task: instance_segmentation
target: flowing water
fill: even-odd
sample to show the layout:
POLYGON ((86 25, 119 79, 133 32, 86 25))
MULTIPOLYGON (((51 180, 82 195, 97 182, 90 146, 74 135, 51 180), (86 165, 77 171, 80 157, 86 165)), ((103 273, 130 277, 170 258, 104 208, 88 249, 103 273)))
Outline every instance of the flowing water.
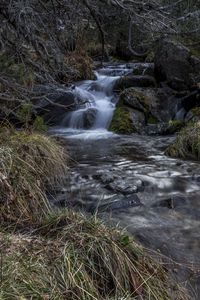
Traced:
POLYGON ((88 81, 80 83, 75 87, 74 92, 79 94, 86 103, 78 110, 66 116, 60 127, 53 129, 53 133, 66 139, 66 146, 71 157, 71 167, 62 192, 57 195, 55 202, 60 206, 70 205, 78 209, 85 210, 92 213, 98 213, 100 217, 110 222, 117 223, 124 227, 140 241, 143 245, 160 251, 169 257, 177 261, 184 266, 191 265, 193 272, 179 271, 179 277, 190 282, 193 295, 190 299, 200 299, 198 271, 200 267, 200 163, 196 162, 170 158, 164 155, 164 149, 174 140, 173 136, 162 137, 158 136, 154 137, 134 135, 128 136, 120 136, 107 131, 107 127, 111 120, 117 98, 112 92, 113 84, 121 75, 126 74, 131 70, 125 66, 112 67, 112 66, 100 70, 96 75, 96 81, 88 81), (87 130, 83 129, 84 113, 93 108, 96 112, 92 126, 87 130))

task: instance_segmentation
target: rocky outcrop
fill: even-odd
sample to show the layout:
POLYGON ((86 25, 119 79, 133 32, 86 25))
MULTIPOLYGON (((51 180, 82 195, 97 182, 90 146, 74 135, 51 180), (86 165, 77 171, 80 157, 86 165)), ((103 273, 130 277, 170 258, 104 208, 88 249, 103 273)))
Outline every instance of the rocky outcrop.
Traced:
POLYGON ((159 43, 157 51, 155 55, 155 75, 158 82, 166 82, 172 88, 176 90, 185 90, 197 84, 200 80, 200 60, 196 57, 194 57, 189 49, 181 44, 175 41, 168 39, 161 39, 159 43))

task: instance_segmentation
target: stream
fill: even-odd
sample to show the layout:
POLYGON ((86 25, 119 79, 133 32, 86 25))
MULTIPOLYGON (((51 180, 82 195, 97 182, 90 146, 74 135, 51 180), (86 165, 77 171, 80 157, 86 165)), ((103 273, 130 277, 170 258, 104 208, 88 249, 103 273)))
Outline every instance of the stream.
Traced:
POLYGON ((193 295, 191 299, 200 299, 200 280, 196 271, 200 269, 200 168, 199 162, 170 158, 164 155, 165 148, 176 138, 172 136, 164 136, 118 135, 107 131, 118 99, 112 90, 115 81, 121 76, 130 72, 129 68, 125 65, 109 66, 96 71, 96 80, 77 83, 73 90, 83 101, 79 109, 66 115, 59 126, 51 129, 52 134, 62 138, 70 157, 70 164, 69 175, 62 190, 58 192, 54 201, 57 206, 70 206, 78 210, 85 211, 91 213, 97 213, 99 217, 111 223, 118 224, 124 228, 146 247, 157 250, 176 261, 185 267, 189 265, 194 272, 185 272, 180 268, 179 277, 189 285, 193 295))

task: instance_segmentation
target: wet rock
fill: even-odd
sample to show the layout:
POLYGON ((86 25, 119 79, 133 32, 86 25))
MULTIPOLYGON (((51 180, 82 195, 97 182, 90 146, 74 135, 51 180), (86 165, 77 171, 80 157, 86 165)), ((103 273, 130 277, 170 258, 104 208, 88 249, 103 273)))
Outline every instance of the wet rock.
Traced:
POLYGON ((155 75, 158 82, 162 82, 166 81, 173 89, 178 90, 182 90, 187 89, 194 85, 198 82, 199 78, 200 66, 200 62, 198 58, 192 56, 190 50, 181 44, 175 41, 168 39, 161 39, 159 43, 157 51, 155 55, 155 75))
POLYGON ((47 124, 52 125, 57 125, 59 124, 66 113, 67 112, 76 108, 77 102, 77 100, 75 94, 74 94, 72 89, 67 90, 63 88, 59 88, 55 86, 36 86, 35 89, 37 93, 41 93, 41 98, 36 102, 34 102, 34 110, 36 114, 42 116, 47 124))
POLYGON ((96 212, 94 211, 103 212, 115 210, 126 209, 130 207, 133 207, 142 206, 142 204, 138 196, 136 195, 130 195, 132 196, 127 196, 120 199, 116 199, 116 200, 105 203, 102 206, 101 203, 98 207, 92 206, 90 208, 90 212, 96 212))
POLYGON ((105 184, 113 182, 115 180, 115 176, 112 174, 110 173, 106 173, 100 176, 100 178, 101 182, 105 184))
POLYGON ((97 111, 97 109, 93 108, 89 108, 83 115, 83 127, 84 129, 88 129, 92 127, 93 126, 96 119, 97 111))
POLYGON ((140 111, 144 111, 145 107, 145 103, 148 102, 148 99, 146 99, 146 95, 141 91, 138 90, 134 88, 127 88, 129 89, 125 89, 120 95, 120 99, 123 103, 124 104, 130 106, 130 107, 140 111))
POLYGON ((119 192, 123 194, 131 194, 136 193, 140 190, 142 189, 143 184, 141 180, 139 179, 135 179, 130 182, 126 182, 124 179, 124 181, 120 178, 118 179, 113 181, 106 185, 106 188, 112 190, 114 192, 119 192))
POLYGON ((145 88, 147 89, 139 88, 128 88, 123 91, 120 95, 120 100, 119 105, 122 103, 135 109, 144 112, 146 119, 146 123, 167 122, 172 119, 175 114, 177 105, 177 98, 176 100, 171 89, 159 88, 160 89, 154 88, 145 88), (153 118, 151 118, 154 117, 154 121, 153 118))
POLYGON ((116 81, 116 82, 113 89, 115 90, 113 91, 118 91, 123 90, 127 88, 134 87, 155 87, 156 85, 155 79, 151 76, 145 75, 129 75, 122 77, 116 81))
POLYGON ((152 205, 154 206, 151 207, 166 207, 170 209, 175 209, 173 208, 181 207, 187 204, 188 201, 186 197, 181 195, 174 195, 167 199, 162 200, 152 205))
POLYGON ((135 129, 136 129, 138 133, 145 133, 145 129, 146 121, 144 112, 142 112, 138 110, 129 108, 130 116, 130 117, 132 121, 132 123, 135 129))

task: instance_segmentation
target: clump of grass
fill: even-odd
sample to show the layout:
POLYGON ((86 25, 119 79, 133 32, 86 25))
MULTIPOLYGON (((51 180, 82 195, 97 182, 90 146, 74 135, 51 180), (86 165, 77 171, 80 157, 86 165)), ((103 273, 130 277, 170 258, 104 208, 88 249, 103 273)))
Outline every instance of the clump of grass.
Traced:
POLYGON ((101 222, 94 218, 89 218, 73 212, 70 211, 48 216, 34 232, 34 236, 30 236, 15 234, 0 234, 0 248, 2 260, 1 284, 1 299, 5 300, 20 299, 20 297, 24 299, 67 299, 76 300, 80 299, 89 300, 94 299, 98 300, 113 299, 169 300, 172 299, 180 300, 187 299, 186 294, 170 279, 165 268, 148 254, 125 233, 111 227, 106 226, 101 222))
POLYGON ((86 52, 78 50, 72 52, 66 57, 65 61, 67 65, 71 67, 75 70, 77 71, 77 75, 75 79, 78 80, 90 79, 94 79, 93 67, 91 58, 88 56, 86 52))
POLYGON ((199 121, 194 123, 194 122, 190 123, 179 132, 176 139, 175 143, 169 146, 166 151, 166 154, 171 156, 174 157, 187 158, 191 159, 200 160, 200 121, 199 121))
POLYGON ((60 184, 66 172, 66 156, 61 146, 58 145, 52 138, 36 133, 30 133, 26 131, 15 131, 9 128, 2 127, 0 131, 0 215, 0 219, 21 220, 33 220, 41 218, 50 207, 46 194, 47 187, 55 187, 60 184))
POLYGON ((170 120, 169 123, 168 131, 170 134, 180 131, 186 124, 186 122, 181 120, 170 120))

